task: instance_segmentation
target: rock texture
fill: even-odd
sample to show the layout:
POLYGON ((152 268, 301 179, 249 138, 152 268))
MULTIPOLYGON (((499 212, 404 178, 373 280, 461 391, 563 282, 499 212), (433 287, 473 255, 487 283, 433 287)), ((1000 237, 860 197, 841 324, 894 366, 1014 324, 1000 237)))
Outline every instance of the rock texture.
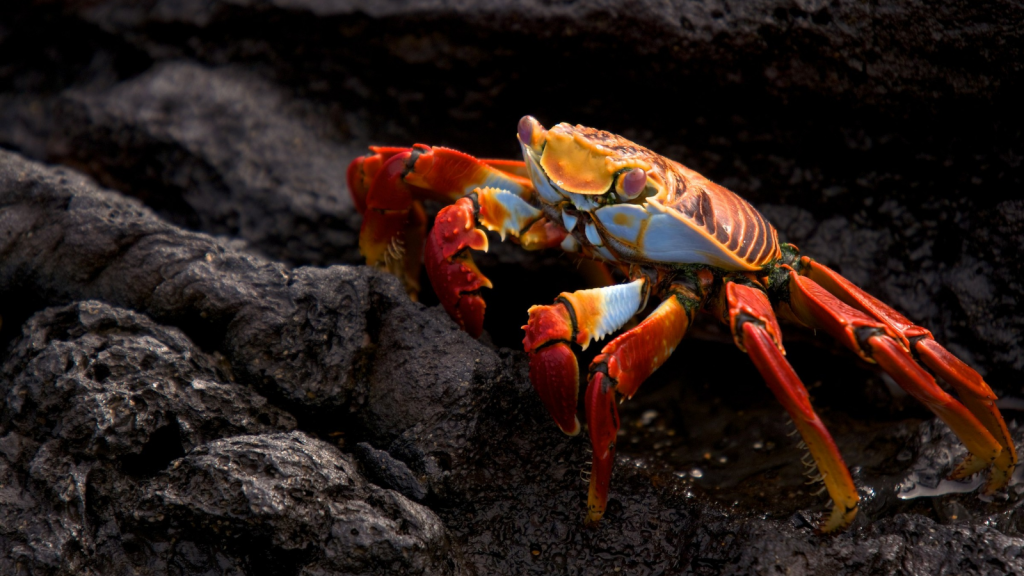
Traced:
POLYGON ((357 265, 359 220, 345 190, 344 167, 369 144, 446 144, 484 156, 514 156, 513 125, 524 114, 609 128, 682 161, 756 202, 785 237, 903 311, 985 374, 1001 397, 1015 440, 1024 444, 1019 412, 1024 394, 1024 201, 1024 140, 1014 119, 1024 95, 1020 3, 911 3, 578 1, 562 2, 271 0, 8 2, 0 6, 0 172, 0 361, 0 574, 591 574, 1024 574, 1020 483, 990 499, 941 478, 964 450, 946 428, 850 355, 809 334, 787 332, 789 357, 810 388, 862 491, 862 514, 850 531, 830 538, 811 529, 825 502, 806 486, 783 412, 741 355, 713 323, 705 323, 622 412, 624 427, 608 516, 596 529, 583 527, 587 442, 560 436, 530 388, 519 343, 526 308, 582 284, 573 262, 498 245, 479 261, 494 283, 483 341, 459 332, 426 292, 423 304, 410 302, 394 279, 357 265))
POLYGON ((310 573, 384 573, 396 568, 408 573, 447 573, 445 528, 434 513, 393 491, 366 483, 352 460, 327 443, 293 429, 296 420, 244 385, 234 383, 215 357, 198 350, 180 330, 160 326, 137 313, 90 300, 45 310, 30 318, 3 368, 5 401, 0 417, 0 474, 1 570, 9 574, 105 574, 113 572, 205 573, 213 567, 232 574, 286 572, 301 566, 310 573))

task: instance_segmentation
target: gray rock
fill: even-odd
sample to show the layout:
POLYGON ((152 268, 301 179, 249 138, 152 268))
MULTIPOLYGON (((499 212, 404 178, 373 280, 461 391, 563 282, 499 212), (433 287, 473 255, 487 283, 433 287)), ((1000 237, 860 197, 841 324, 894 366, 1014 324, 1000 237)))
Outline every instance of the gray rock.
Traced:
MULTIPOLYGON (((185 232, 160 220, 138 202, 98 188, 80 176, 64 171, 53 171, 0 150, 0 248, 7 254, 0 266, 0 282, 10 290, 17 286, 29 293, 18 293, 17 309, 85 298, 98 298, 179 325, 196 339, 224 352, 237 379, 256 384, 262 391, 311 408, 338 409, 365 395, 365 374, 374 371, 373 357, 379 339, 390 334, 385 316, 394 306, 416 309, 392 277, 361 268, 346 267, 290 269, 229 249, 208 236, 185 232)), ((455 341, 421 341, 435 350, 448 346, 482 351, 483 347, 461 332, 444 315, 432 314, 428 323, 455 341)), ((392 374, 402 382, 416 382, 415 372, 392 374)), ((394 329, 403 333, 411 328, 395 325, 394 329)))
POLYGON ((411 499, 417 501, 423 500, 427 494, 427 489, 405 463, 395 458, 386 451, 374 449, 369 443, 359 443, 353 451, 362 465, 369 480, 381 486, 391 488, 411 499))
MULTIPOLYGON (((991 96, 999 91, 1005 79, 1019 76, 1020 44, 1008 40, 1021 35, 1012 24, 1024 15, 1018 3, 1006 2, 984 6, 912 3, 888 4, 883 7, 854 4, 833 4, 822 0, 686 3, 649 0, 550 2, 538 0, 511 4, 493 0, 456 1, 452 0, 302 0, 182 2, 174 0, 155 0, 142 4, 103 2, 81 8, 81 16, 109 31, 125 35, 155 55, 180 52, 212 59, 238 58, 237 41, 255 41, 258 45, 291 48, 291 42, 303 47, 322 36, 333 22, 383 22, 394 39, 383 46, 392 54, 409 63, 487 62, 488 55, 481 41, 469 46, 468 38, 503 36, 518 44, 569 39, 588 50, 622 41, 636 57, 672 66, 660 73, 676 72, 678 67, 696 70, 723 84, 757 83, 771 94, 788 96, 808 92, 876 103, 888 103, 908 97, 927 102, 959 94, 991 96), (265 27, 251 24, 225 41, 203 35, 190 45, 169 46, 160 31, 176 26, 197 31, 214 30, 249 16, 260 22, 284 22, 269 40, 265 27), (982 60, 966 48, 1001 37, 1008 41, 993 44, 982 60), (444 31, 430 38, 413 27, 428 22, 444 31), (448 28, 460 23, 469 30, 451 35, 448 28), (300 32, 288 30, 291 22, 308 24, 300 32)), ((255 54, 256 59, 272 60, 276 50, 255 54)), ((334 47, 327 44, 314 53, 328 57, 334 47)), ((343 72, 348 63, 334 63, 343 72)), ((345 31, 359 38, 360 31, 345 31)))
POLYGON ((162 528, 173 534, 176 530, 249 552, 256 541, 270 548, 265 554, 272 558, 275 553, 306 559, 301 572, 312 574, 350 573, 369 574, 435 574, 450 573, 444 527, 434 513, 395 492, 364 482, 353 462, 330 445, 299 432, 283 434, 232 437, 207 443, 190 453, 144 486, 137 507, 123 511, 151 531, 162 528))
POLYGON ((152 472, 195 447, 218 437, 295 428, 295 419, 244 386, 230 382, 230 376, 214 357, 200 351, 177 329, 160 326, 140 314, 94 301, 86 301, 59 308, 49 308, 32 317, 23 328, 25 335, 13 349, 4 367, 5 397, 0 422, 8 431, 41 443, 55 437, 74 457, 89 459, 120 459, 126 468, 138 473, 152 472))
POLYGON ((63 574, 133 570, 250 573, 263 563, 316 573, 389 573, 398 567, 406 573, 452 573, 444 527, 432 512, 391 491, 366 483, 350 459, 330 445, 301 433, 278 433, 295 427, 295 419, 241 384, 231 382, 222 361, 197 349, 179 329, 160 326, 142 315, 92 300, 40 311, 27 322, 4 367, 0 390, 5 398, 0 417, 0 568, 4 573, 63 574))
POLYGON ((319 117, 304 120, 282 88, 236 69, 213 70, 187 61, 161 64, 141 76, 101 91, 83 89, 66 91, 59 103, 60 124, 64 133, 50 143, 50 156, 64 163, 85 166, 102 175, 105 185, 129 191, 138 190, 149 205, 179 225, 242 240, 258 252, 289 264, 327 264, 357 260, 356 244, 360 219, 354 211, 344 172, 349 162, 366 148, 338 145, 319 117))

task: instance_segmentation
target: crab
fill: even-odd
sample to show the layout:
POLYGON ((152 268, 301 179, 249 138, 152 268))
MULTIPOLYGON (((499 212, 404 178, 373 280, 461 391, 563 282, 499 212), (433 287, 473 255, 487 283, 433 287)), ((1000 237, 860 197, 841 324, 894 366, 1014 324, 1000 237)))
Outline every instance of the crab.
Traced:
POLYGON ((523 340, 531 382, 556 424, 565 434, 578 435, 579 368, 575 352, 618 331, 656 300, 656 306, 644 319, 608 342, 590 364, 584 404, 593 452, 586 521, 595 524, 605 513, 620 421, 617 405, 635 394, 642 383, 674 352, 698 312, 708 312, 727 326, 737 347, 749 356, 794 423, 813 461, 805 462, 830 495, 832 506, 817 528, 824 533, 845 529, 857 516, 858 491, 830 433, 812 407, 807 390, 787 360, 778 318, 829 334, 862 359, 875 364, 950 427, 969 451, 949 476, 956 480, 987 471, 986 494, 1006 486, 1018 461, 1014 446, 991 389, 979 374, 938 343, 930 333, 791 244, 780 242, 773 226, 746 200, 685 166, 612 133, 563 123, 547 129, 529 115, 519 122, 517 134, 524 161, 479 159, 451 149, 418 144, 410 148, 371 147, 372 154, 355 159, 348 169, 348 182, 357 210, 364 215, 358 246, 368 263, 396 274, 415 298, 421 262, 445 310, 469 335, 480 336, 485 308, 480 289, 493 286, 472 261, 472 251, 488 250, 488 230, 513 239, 527 250, 555 248, 600 263, 622 278, 622 282, 561 294, 550 304, 530 307, 523 340), (428 234, 422 200, 445 202, 428 234), (943 390, 936 377, 955 389, 958 399, 943 390))

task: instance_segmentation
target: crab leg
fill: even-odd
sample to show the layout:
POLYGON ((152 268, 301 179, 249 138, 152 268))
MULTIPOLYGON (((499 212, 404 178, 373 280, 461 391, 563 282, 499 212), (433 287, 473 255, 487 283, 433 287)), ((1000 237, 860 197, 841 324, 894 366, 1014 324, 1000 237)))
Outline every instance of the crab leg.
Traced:
MULTIPOLYGON (((1003 454, 1006 450, 989 429, 972 411, 940 388, 933 377, 916 362, 903 344, 903 339, 888 324, 846 304, 812 279, 789 269, 789 306, 799 320, 810 327, 823 329, 867 361, 879 364, 907 392, 925 405, 952 429, 971 453, 950 475, 957 480, 991 467, 991 474, 985 490, 990 492, 1006 484, 1013 465, 1011 457, 1003 454)), ((982 410, 982 415, 991 416, 990 412, 982 410)))
POLYGON ((819 529, 826 533, 844 528, 852 522, 857 512, 859 496, 844 462, 830 434, 813 409, 806 389, 784 356, 779 325, 766 294, 760 289, 746 284, 734 277, 725 284, 723 304, 736 345, 748 354, 772 391, 789 414, 812 456, 833 503, 831 514, 819 529))
MULTIPOLYGON (((371 158, 358 160, 351 165, 348 173, 350 190, 357 208, 361 206, 364 218, 359 241, 360 251, 370 265, 384 268, 401 279, 412 296, 418 292, 418 278, 407 274, 406 260, 415 260, 411 266, 418 265, 419 252, 406 252, 405 239, 411 211, 422 216, 422 208, 414 199, 413 189, 404 180, 404 172, 414 150, 392 151, 385 159, 379 154, 371 158)), ((421 245, 421 241, 413 244, 421 245)))
POLYGON ((846 304, 866 314, 889 328, 891 333, 898 337, 903 348, 908 349, 917 356, 917 360, 955 388, 963 404, 995 439, 1001 445, 1001 451, 992 465, 989 480, 985 489, 989 493, 1007 485, 1018 460, 1016 450, 1005 422, 996 406, 997 397, 979 374, 935 341, 929 331, 914 324, 896 311, 873 297, 831 269, 804 256, 800 263, 800 274, 810 279, 846 304))
POLYGON ((481 160, 456 151, 437 147, 433 148, 418 144, 412 148, 371 148, 374 154, 358 158, 350 164, 347 175, 350 192, 357 210, 364 215, 359 242, 360 250, 369 264, 384 267, 403 280, 410 295, 415 296, 419 288, 418 277, 424 235, 426 229, 421 200, 431 199, 449 203, 480 186, 498 186, 524 196, 531 194, 532 186, 522 174, 526 169, 521 161, 481 160))
POLYGON ((673 285, 665 299, 647 318, 634 328, 625 332, 606 345, 591 364, 585 403, 593 456, 588 498, 588 523, 594 523, 601 519, 606 510, 611 473, 615 455, 615 444, 620 424, 617 407, 619 397, 631 398, 643 382, 668 359, 685 334, 696 311, 702 306, 702 297, 689 286, 673 285))
POLYGON ((599 340, 620 328, 641 310, 646 299, 648 281, 639 279, 630 283, 561 294, 552 305, 533 306, 528 310, 529 320, 525 327, 524 348, 530 358, 530 379, 549 412, 561 430, 570 435, 577 435, 581 427, 576 415, 579 382, 578 363, 570 345, 574 343, 586 349, 592 340, 599 340))

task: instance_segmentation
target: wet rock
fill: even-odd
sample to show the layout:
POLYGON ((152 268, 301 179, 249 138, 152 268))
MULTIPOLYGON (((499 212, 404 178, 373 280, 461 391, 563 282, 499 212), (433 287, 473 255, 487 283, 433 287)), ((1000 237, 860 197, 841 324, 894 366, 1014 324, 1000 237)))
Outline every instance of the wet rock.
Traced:
POLYGON ((245 386, 231 381, 222 361, 197 349, 180 330, 158 325, 140 314, 92 300, 42 311, 30 319, 5 364, 0 385, 5 401, 0 416, 0 525, 0 567, 6 574, 26 570, 36 574, 100 573, 110 569, 184 570, 187 574, 228 569, 250 574, 262 562, 286 571, 301 568, 312 573, 352 572, 384 574, 399 566, 406 573, 451 573, 445 530, 433 513, 396 493, 367 483, 349 458, 330 445, 301 433, 267 434, 292 429, 296 420, 245 386))
MULTIPOLYGON (((142 488, 138 507, 123 511, 145 526, 142 530, 172 535, 179 531, 251 553, 255 544, 269 547, 261 553, 270 565, 298 560, 303 574, 353 573, 366 574, 449 574, 453 565, 447 557, 444 528, 434 513, 395 492, 364 482, 352 461, 327 444, 299 432, 285 434, 237 436, 208 443, 191 452, 142 488)), ((249 571, 268 568, 249 565, 249 571)))
POLYGON ((941 525, 920 516, 898 515, 893 518, 882 520, 865 529, 836 537, 823 547, 813 540, 790 539, 766 532, 753 523, 742 526, 738 532, 725 531, 715 526, 705 527, 696 541, 699 547, 692 551, 694 573, 717 574, 723 573, 756 574, 780 571, 802 574, 884 574, 904 572, 910 574, 1015 574, 1024 570, 1024 561, 1018 548, 1020 539, 1007 536, 985 526, 941 525))
POLYGON ((10 432, 41 443, 55 437, 75 457, 119 459, 126 469, 143 474, 160 468, 195 447, 213 439, 237 434, 292 429, 295 419, 245 387, 234 383, 216 358, 201 352, 177 329, 160 326, 140 314, 94 301, 86 301, 59 308, 49 308, 32 317, 23 328, 25 335, 13 349, 4 366, 6 382, 2 425, 10 432))
POLYGON ((391 488, 412 500, 421 501, 427 494, 427 490, 405 463, 395 458, 388 452, 376 449, 367 443, 359 443, 356 447, 354 453, 359 459, 369 480, 381 486, 391 488))
POLYGON ((282 88, 238 69, 215 70, 188 62, 169 62, 107 90, 70 89, 59 98, 60 133, 49 142, 49 156, 64 163, 83 166, 100 177, 106 185, 143 194, 143 200, 162 215, 183 226, 243 240, 260 253, 290 264, 324 264, 355 261, 359 221, 346 186, 345 167, 361 148, 339 146, 319 118, 305 118, 282 88))

